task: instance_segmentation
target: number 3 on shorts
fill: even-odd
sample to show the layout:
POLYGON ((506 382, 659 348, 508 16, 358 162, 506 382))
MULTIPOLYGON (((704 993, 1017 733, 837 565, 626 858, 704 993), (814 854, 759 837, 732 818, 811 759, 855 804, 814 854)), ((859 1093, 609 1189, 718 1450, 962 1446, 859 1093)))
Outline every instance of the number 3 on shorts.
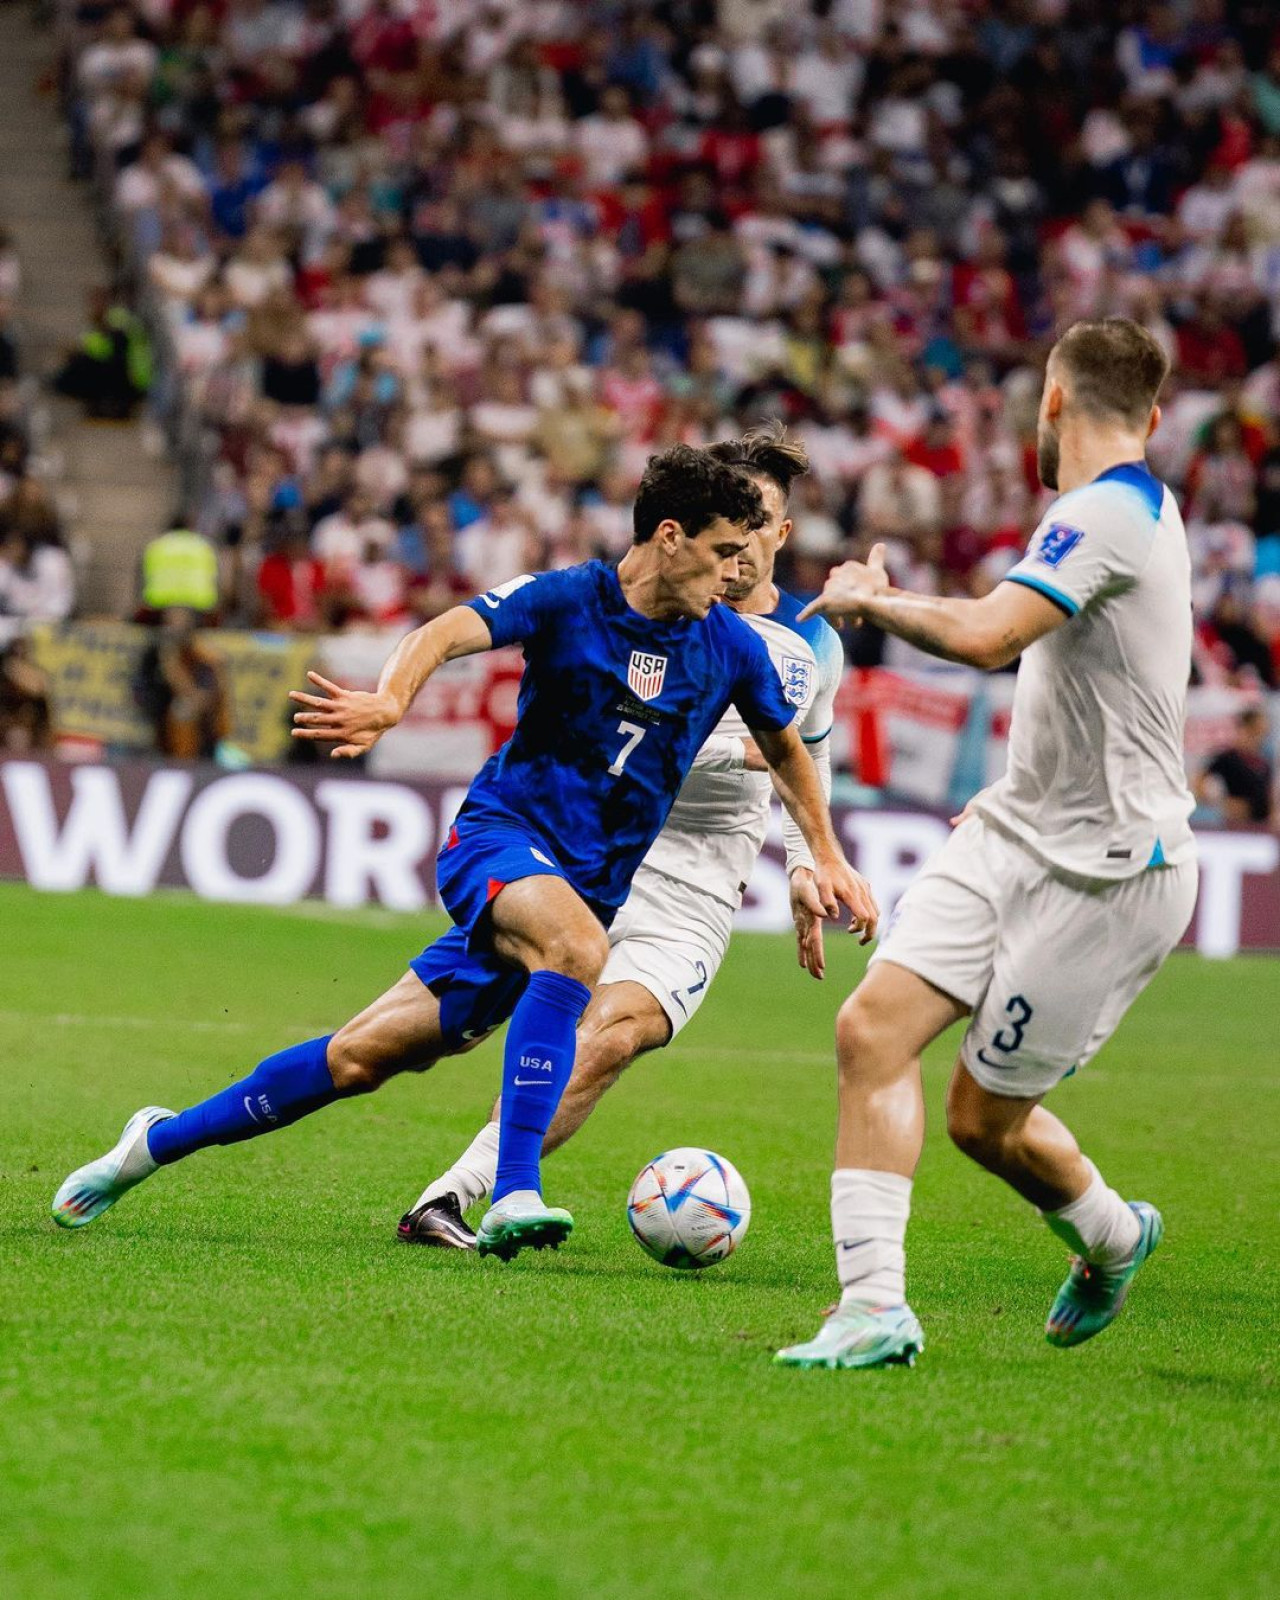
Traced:
POLYGON ((612 775, 621 775, 628 758, 644 736, 646 728, 623 720, 618 726, 618 733, 626 735, 625 741, 617 757, 607 770, 612 775))
MULTIPOLYGON (((998 1029, 992 1038, 990 1048, 1006 1056, 1014 1054, 1022 1045, 1026 1028, 1034 1014, 1034 1009, 1022 995, 1014 995, 1006 1004, 1004 1009, 1010 1020, 1010 1026, 998 1029)), ((978 1050, 978 1058, 988 1066, 1001 1067, 1011 1063, 990 1061, 984 1048, 978 1050)))

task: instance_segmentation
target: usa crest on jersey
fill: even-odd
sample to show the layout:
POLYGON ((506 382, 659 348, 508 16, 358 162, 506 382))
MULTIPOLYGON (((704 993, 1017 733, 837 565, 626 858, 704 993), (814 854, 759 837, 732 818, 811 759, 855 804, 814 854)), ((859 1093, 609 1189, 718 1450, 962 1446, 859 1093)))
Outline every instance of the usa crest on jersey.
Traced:
POLYGON ((646 702, 657 698, 663 689, 668 657, 633 650, 628 667, 628 685, 639 700, 646 702))
POLYGON ((780 674, 783 691, 788 702, 799 709, 806 708, 812 696, 813 686, 813 664, 802 658, 783 656, 780 665, 780 674))

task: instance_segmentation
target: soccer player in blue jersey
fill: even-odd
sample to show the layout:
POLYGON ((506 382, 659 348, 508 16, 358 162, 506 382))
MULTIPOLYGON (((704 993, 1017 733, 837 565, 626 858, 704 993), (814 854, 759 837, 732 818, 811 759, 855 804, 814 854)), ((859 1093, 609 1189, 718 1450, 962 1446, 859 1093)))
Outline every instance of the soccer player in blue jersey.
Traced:
POLYGON ((322 696, 294 691, 296 737, 332 743, 336 757, 361 755, 402 718, 424 682, 446 661, 502 645, 522 643, 526 658, 516 732, 476 777, 438 858, 438 890, 456 926, 414 961, 402 980, 336 1033, 294 1046, 264 1060, 248 1077, 179 1114, 151 1106, 133 1115, 112 1151, 72 1173, 55 1196, 52 1213, 61 1226, 84 1226, 154 1171, 209 1145, 238 1142, 289 1124, 335 1100, 375 1089, 390 1076, 460 1053, 510 1018, 504 1061, 499 1159, 492 1206, 480 1225, 478 1249, 508 1259, 525 1246, 559 1245, 574 1225, 569 1214, 542 1201, 539 1164, 543 1138, 573 1067, 576 1027, 608 954, 607 928, 702 745, 729 705, 738 708, 813 852, 817 897, 829 916, 845 904, 859 927, 874 919, 874 902, 836 843, 820 784, 764 644, 729 608, 718 604, 764 511, 759 491, 744 474, 704 452, 678 445, 651 460, 635 497, 633 546, 615 570, 599 562, 512 581, 410 633, 393 652, 374 692, 351 691, 310 674, 322 696))
MULTIPOLYGON (((610 953, 580 1025, 573 1074, 543 1142, 547 1155, 576 1133, 607 1090, 639 1056, 674 1044, 705 1001, 727 952, 735 916, 769 828, 772 792, 766 766, 737 711, 731 707, 702 748, 656 841, 633 878, 627 900, 609 930, 610 953)), ((793 482, 808 469, 807 453, 775 423, 711 446, 708 453, 745 471, 761 492, 766 514, 739 560, 739 577, 726 591, 726 601, 762 639, 796 714, 796 727, 813 757, 826 793, 830 788, 830 737, 845 658, 839 637, 823 618, 797 621, 803 604, 774 585, 775 558, 791 532, 788 499, 793 482)), ((497 1178, 501 1101, 465 1149, 427 1188, 398 1224, 402 1241, 438 1248, 474 1250, 477 1238, 462 1214, 490 1194, 497 1178)), ((812 861, 790 817, 784 820, 786 863, 795 915, 802 925, 800 960, 816 979, 824 973, 821 910, 814 900, 812 861)))

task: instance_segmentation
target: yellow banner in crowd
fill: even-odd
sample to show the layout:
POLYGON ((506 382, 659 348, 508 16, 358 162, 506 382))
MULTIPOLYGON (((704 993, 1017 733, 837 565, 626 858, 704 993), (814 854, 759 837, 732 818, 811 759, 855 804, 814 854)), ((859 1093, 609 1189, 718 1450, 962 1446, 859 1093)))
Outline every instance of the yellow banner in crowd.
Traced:
MULTIPOLYGON (((49 674, 55 726, 59 733, 100 740, 103 744, 137 750, 153 748, 152 729, 135 701, 133 685, 141 655, 153 636, 149 628, 114 621, 37 626, 30 635, 34 659, 49 674)), ((305 686, 305 673, 315 659, 315 640, 287 635, 209 630, 198 635, 203 646, 218 655, 227 670, 232 703, 232 739, 257 762, 281 760, 289 753, 289 688, 305 686)))

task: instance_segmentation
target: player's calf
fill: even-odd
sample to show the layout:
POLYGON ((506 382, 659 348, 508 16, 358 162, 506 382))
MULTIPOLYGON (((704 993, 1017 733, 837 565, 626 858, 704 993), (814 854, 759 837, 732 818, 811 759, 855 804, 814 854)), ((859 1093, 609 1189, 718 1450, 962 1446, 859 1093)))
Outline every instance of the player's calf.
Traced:
MULTIPOLYGON (((603 1096, 639 1054, 665 1046, 672 1031, 665 1013, 651 994, 636 983, 626 981, 598 986, 578 1028, 576 1056, 571 1077, 542 1143, 543 1157, 558 1148, 577 1132, 603 1096)), ((462 1219, 462 1212, 491 1193, 496 1180, 502 1098, 497 1099, 488 1122, 458 1159, 425 1189, 412 1209, 401 1218, 397 1232, 401 1241, 445 1248, 474 1249, 475 1237, 462 1219)))
MULTIPOLYGON (((527 968, 531 977, 512 1014, 505 1047, 498 1161, 490 1218, 509 1199, 532 1215, 541 1205, 540 1159, 543 1141, 573 1070, 577 1029, 609 951, 605 929, 582 898, 560 877, 541 876, 510 882, 492 901, 494 948, 503 959, 527 968)), ((518 1250, 524 1231, 515 1227, 508 1236, 518 1250)), ((482 1223, 480 1246, 485 1249, 485 1229, 482 1223)))
POLYGON ((544 1140, 543 1155, 560 1147, 582 1126, 601 1099, 639 1055, 665 1046, 671 1036, 671 1025, 660 1005, 649 992, 634 982, 618 982, 598 987, 578 1029, 575 1063, 570 1080, 544 1140))

